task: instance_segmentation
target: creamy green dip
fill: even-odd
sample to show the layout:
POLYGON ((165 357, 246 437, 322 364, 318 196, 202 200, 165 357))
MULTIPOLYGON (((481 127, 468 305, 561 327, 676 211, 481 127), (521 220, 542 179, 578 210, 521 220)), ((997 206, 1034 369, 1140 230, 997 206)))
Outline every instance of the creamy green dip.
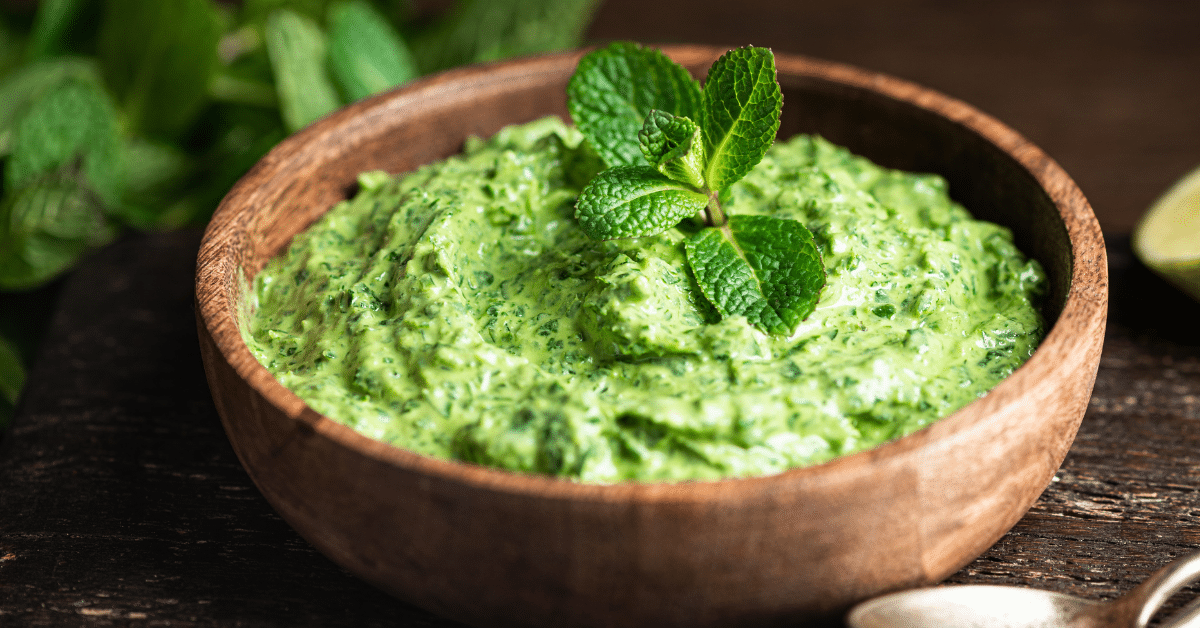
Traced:
POLYGON ((800 136, 775 145, 755 170, 734 186, 727 207, 732 214, 767 214, 800 220, 813 232, 829 275, 816 310, 790 337, 772 337, 737 317, 717 322, 691 290, 678 229, 650 238, 597 242, 577 230, 572 202, 598 166, 576 131, 556 119, 545 119, 467 142, 463 154, 397 177, 367 172, 354 199, 338 204, 255 277, 246 340, 259 360, 312 408, 371 437, 423 454, 514 470, 598 482, 704 479, 768 474, 858 451, 917 430, 984 394, 1029 357, 1043 335, 1044 323, 1035 305, 1046 284, 1040 264, 1021 255, 1006 228, 974 219, 947 196, 943 178, 883 169, 818 137, 800 136))

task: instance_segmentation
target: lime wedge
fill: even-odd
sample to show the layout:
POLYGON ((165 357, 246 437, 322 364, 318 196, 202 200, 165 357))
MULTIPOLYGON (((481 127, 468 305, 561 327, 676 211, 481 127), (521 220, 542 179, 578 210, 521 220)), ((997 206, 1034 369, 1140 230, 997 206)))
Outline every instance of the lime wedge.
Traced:
POLYGON ((1146 266, 1194 298, 1200 301, 1200 167, 1182 178, 1153 204, 1134 230, 1132 241, 1133 250, 1146 266))

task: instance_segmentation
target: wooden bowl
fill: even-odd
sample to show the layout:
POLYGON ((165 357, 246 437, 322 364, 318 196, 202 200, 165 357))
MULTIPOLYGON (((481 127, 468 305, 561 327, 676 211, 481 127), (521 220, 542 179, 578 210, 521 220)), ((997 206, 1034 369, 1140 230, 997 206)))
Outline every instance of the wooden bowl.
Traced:
MULTIPOLYGON (((1051 480, 1074 438, 1094 384, 1104 332, 1107 295, 1106 259, 1101 232, 1086 199, 1065 172, 1043 152, 1001 123, 959 101, 895 78, 832 63, 783 54, 776 57, 785 98, 781 136, 814 131, 884 165, 946 176, 953 196, 978 216, 1012 227, 1019 247, 1043 263, 1051 281, 1045 315, 1053 327, 1032 358, 991 392, 943 421, 881 447, 822 464, 765 477, 708 482, 587 485, 433 459, 366 438, 310 409, 253 358, 240 333, 248 281, 299 232, 354 189, 356 173, 366 170, 406 171, 455 153, 469 134, 488 136, 503 125, 566 112, 564 89, 581 53, 567 53, 453 70, 338 111, 282 142, 234 187, 212 218, 199 253, 196 295, 200 342, 212 394, 233 447, 264 496, 295 529, 332 560, 388 592, 437 614, 479 626, 713 626, 811 623, 835 618, 854 602, 891 590, 940 581, 979 555, 1015 524, 1051 480)), ((668 47, 665 51, 701 77, 723 50, 705 47, 668 47)))

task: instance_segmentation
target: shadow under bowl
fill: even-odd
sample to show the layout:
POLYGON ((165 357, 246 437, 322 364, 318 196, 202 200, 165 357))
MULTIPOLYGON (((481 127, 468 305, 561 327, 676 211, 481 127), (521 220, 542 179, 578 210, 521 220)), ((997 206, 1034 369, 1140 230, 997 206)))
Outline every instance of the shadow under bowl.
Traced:
MULTIPOLYGON (((885 166, 940 174, 949 181, 952 196, 978 216, 1011 227, 1019 247, 1044 265, 1051 283, 1045 313, 1051 330, 1031 359, 987 395, 923 430, 871 450, 773 476, 705 482, 586 485, 429 458, 369 439, 315 412, 277 381, 248 351, 240 330, 248 281, 299 232, 353 191, 359 171, 403 172, 457 153, 468 135, 488 136, 504 125, 556 114, 566 117, 565 86, 581 53, 575 52, 465 68, 431 77, 338 111, 282 142, 234 187, 211 220, 199 254, 196 285, 197 317, 203 358, 212 394, 233 447, 254 482, 281 515, 321 552, 367 581, 429 611, 475 625, 583 626, 792 624, 834 619, 853 603, 884 592, 940 581, 982 553, 1020 519, 1051 480, 1069 449, 1091 394, 1104 336, 1107 294, 1106 258, 1100 229, 1083 194, 1055 162, 1012 130, 968 105, 902 80, 838 64, 780 53, 776 61, 785 100, 780 136, 815 132, 885 166)), ((724 51, 705 47, 667 47, 665 51, 699 76, 724 51)))

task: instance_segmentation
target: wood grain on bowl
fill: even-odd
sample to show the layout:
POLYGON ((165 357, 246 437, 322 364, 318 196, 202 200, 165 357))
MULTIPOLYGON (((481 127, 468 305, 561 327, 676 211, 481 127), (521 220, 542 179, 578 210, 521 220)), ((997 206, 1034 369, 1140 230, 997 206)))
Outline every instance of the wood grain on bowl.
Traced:
MULTIPOLYGON (((239 323, 247 281, 296 234, 352 191, 357 173, 366 170, 406 171, 457 152, 465 138, 550 114, 566 116, 564 91, 578 52, 454 70, 340 110, 280 144, 233 188, 212 219, 199 254, 196 293, 201 350, 213 396, 234 449, 260 490, 288 522, 331 559, 383 589, 436 613, 481 626, 777 625, 833 620, 852 603, 882 592, 940 581, 980 554, 1018 520, 1052 479, 1076 432, 1094 383, 1104 332, 1107 292, 1106 260, 1100 230, 1082 193, 1054 161, 1007 127, 965 104, 901 80, 845 66, 786 54, 776 56, 784 99, 782 135, 813 131, 887 166, 938 173, 949 179, 951 194, 977 216, 1011 227, 1019 247, 1045 265, 1052 286, 1044 310, 1052 329, 1031 359, 986 396, 930 427, 881 447, 819 465, 761 478, 670 484, 585 485, 427 458, 367 438, 311 410, 256 362, 242 340, 239 323)), ((701 77, 722 50, 697 47, 668 47, 665 51, 701 77)))

